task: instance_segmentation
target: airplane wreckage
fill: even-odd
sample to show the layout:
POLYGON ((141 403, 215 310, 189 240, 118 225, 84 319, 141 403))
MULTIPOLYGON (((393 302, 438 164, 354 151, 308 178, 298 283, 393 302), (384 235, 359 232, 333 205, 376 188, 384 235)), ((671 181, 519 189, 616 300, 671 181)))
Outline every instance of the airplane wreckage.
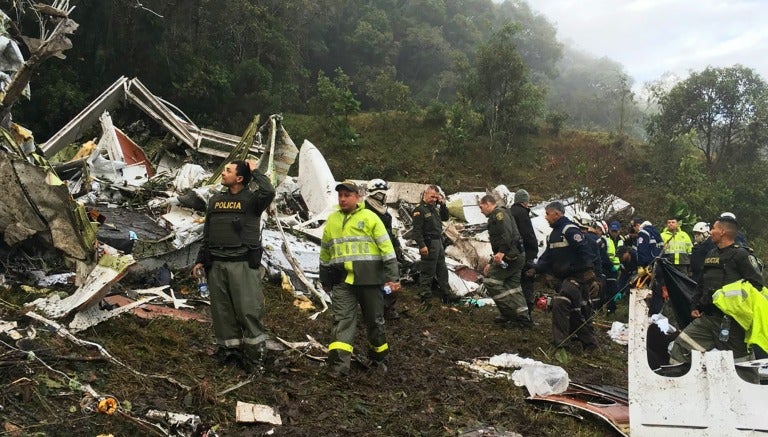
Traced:
MULTIPOLYGON (((183 310, 204 300, 176 296, 166 278, 171 269, 183 269, 193 265, 202 235, 206 201, 218 189, 220 168, 211 170, 194 162, 223 162, 259 155, 259 169, 270 176, 278 191, 272 216, 264 219, 263 244, 265 251, 262 263, 269 277, 295 293, 302 307, 312 309, 317 302, 324 307, 310 318, 323 312, 331 298, 319 287, 319 241, 324 221, 336 205, 335 178, 320 151, 306 139, 298 149, 283 126, 281 115, 272 115, 260 126, 256 117, 241 137, 198 127, 178 109, 151 93, 138 79, 120 78, 49 140, 36 146, 30 132, 14 124, 0 139, 0 183, 5 194, 0 201, 1 249, 9 258, 2 281, 24 283, 33 277, 41 287, 57 281, 74 282, 78 289, 66 298, 56 294, 31 302, 30 309, 39 310, 50 320, 30 310, 30 317, 73 334, 126 311, 141 317, 171 316, 181 319, 206 320, 197 313, 183 310), (174 136, 173 144, 150 156, 113 122, 109 114, 127 101, 140 109, 174 136), (164 271, 167 276, 127 295, 108 295, 111 287, 127 275, 162 278, 164 271), (66 259, 73 273, 44 271, 55 256, 66 259), (77 147, 71 146, 98 123, 102 136, 77 147), (298 159, 296 177, 287 175, 298 159), (68 320, 67 329, 50 319, 68 320), (14 265, 13 255, 25 259, 14 265), (111 309, 101 309, 104 300, 111 309)), ((745 435, 768 432, 768 418, 756 410, 765 388, 739 380, 730 352, 695 353, 691 371, 680 377, 659 376, 647 363, 646 345, 649 322, 642 289, 631 292, 629 334, 629 390, 569 383, 565 374, 565 385, 552 392, 530 391, 529 401, 579 408, 604 419, 621 435, 745 435)), ((477 306, 494 302, 484 294, 479 272, 491 252, 485 222, 476 202, 485 192, 449 194, 446 202, 452 217, 444 231, 452 244, 446 249, 452 293, 477 306)), ((411 212, 427 185, 392 182, 386 197, 408 264, 419 263, 418 251, 407 238, 411 212)), ((599 206, 599 216, 608 217, 632 209, 626 201, 612 197, 599 206)), ((532 219, 539 242, 544 241, 550 229, 543 216, 544 204, 532 207, 532 219)), ((491 191, 504 204, 511 205, 513 194, 501 185, 491 191)), ((569 215, 583 209, 576 200, 566 201, 569 215)), ((475 364, 466 364, 486 376, 490 373, 475 364)))

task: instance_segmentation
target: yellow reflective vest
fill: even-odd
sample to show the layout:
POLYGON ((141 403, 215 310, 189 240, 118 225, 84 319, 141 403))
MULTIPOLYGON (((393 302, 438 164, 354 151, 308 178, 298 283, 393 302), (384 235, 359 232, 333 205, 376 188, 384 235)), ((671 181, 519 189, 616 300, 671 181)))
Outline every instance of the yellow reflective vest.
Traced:
POLYGON ((606 245, 606 250, 610 261, 613 267, 611 271, 616 272, 620 269, 620 261, 616 254, 617 248, 614 242, 610 237, 603 235, 601 238, 605 239, 606 245))
POLYGON ((692 251, 693 245, 689 235, 681 229, 677 230, 674 234, 665 228, 661 234, 662 241, 665 247, 664 256, 675 265, 690 265, 690 255, 692 251))
POLYGON ((768 288, 764 287, 760 290, 754 287, 749 281, 740 280, 725 285, 714 292, 712 299, 714 304, 725 314, 733 318, 745 331, 745 343, 749 346, 755 344, 764 350, 768 350, 768 288))
POLYGON ((372 285, 399 281, 399 274, 395 251, 384 224, 376 214, 364 207, 364 203, 360 201, 354 211, 348 214, 343 213, 339 208, 330 214, 326 222, 321 242, 320 259, 321 282, 330 270, 343 272, 342 282, 354 285, 372 285))

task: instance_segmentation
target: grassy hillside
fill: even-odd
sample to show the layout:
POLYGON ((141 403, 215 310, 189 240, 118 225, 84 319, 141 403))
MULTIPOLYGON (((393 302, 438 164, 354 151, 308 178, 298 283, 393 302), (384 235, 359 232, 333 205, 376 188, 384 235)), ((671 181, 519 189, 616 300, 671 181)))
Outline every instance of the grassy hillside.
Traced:
POLYGON ((597 194, 612 193, 624 198, 642 200, 642 196, 637 195, 628 158, 638 157, 636 143, 617 141, 608 134, 576 131, 553 135, 543 133, 518 145, 509 154, 490 150, 488 137, 478 136, 467 142, 457 151, 450 151, 441 128, 425 120, 423 114, 397 113, 378 113, 374 114, 361 114, 351 118, 350 123, 360 136, 356 146, 341 146, 331 137, 318 118, 291 114, 285 117, 285 125, 295 142, 299 145, 306 137, 322 151, 336 179, 352 178, 359 179, 382 178, 388 180, 440 184, 448 193, 461 190, 476 191, 504 184, 513 190, 520 187, 526 188, 536 200, 572 193, 586 186, 597 194))

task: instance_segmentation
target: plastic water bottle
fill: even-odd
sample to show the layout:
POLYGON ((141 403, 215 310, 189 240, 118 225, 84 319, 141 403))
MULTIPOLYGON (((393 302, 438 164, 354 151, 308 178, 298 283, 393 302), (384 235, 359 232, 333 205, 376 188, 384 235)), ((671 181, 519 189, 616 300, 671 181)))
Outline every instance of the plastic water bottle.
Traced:
POLYGON ((381 290, 384 295, 388 295, 392 293, 392 289, 391 286, 387 285, 385 285, 381 287, 381 290))
POLYGON ((508 263, 502 259, 499 265, 502 269, 506 269, 508 267, 508 263))
POLYGON ((719 334, 718 339, 722 342, 726 342, 729 340, 730 328, 730 316, 724 315, 721 322, 719 334))
POLYGON ((205 299, 209 298, 209 290, 206 277, 204 268, 199 266, 196 271, 196 275, 198 280, 198 290, 200 297, 205 298, 205 299))

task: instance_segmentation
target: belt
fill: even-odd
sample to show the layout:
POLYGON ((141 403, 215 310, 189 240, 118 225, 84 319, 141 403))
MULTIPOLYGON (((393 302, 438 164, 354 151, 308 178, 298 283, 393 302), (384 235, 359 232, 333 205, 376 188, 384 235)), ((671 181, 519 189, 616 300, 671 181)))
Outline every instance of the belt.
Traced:
POLYGON ((212 260, 214 261, 225 262, 237 262, 248 261, 248 256, 249 255, 245 254, 240 256, 234 257, 224 257, 212 256, 212 260))

